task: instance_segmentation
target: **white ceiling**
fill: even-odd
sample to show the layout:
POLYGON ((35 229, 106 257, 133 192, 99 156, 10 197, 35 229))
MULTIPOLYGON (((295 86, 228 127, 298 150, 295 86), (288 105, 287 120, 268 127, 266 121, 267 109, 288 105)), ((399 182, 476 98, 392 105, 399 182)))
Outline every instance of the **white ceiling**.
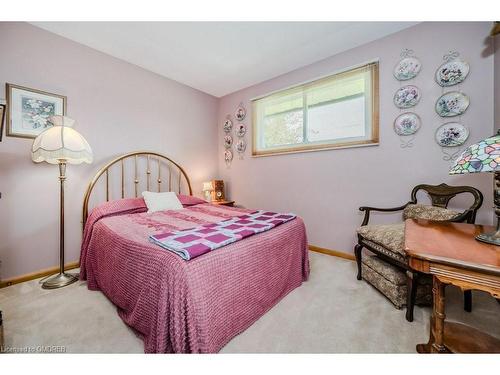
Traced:
POLYGON ((187 85, 217 97, 223 96, 320 60, 335 54, 366 43, 414 25, 416 22, 33 22, 34 25, 187 85))

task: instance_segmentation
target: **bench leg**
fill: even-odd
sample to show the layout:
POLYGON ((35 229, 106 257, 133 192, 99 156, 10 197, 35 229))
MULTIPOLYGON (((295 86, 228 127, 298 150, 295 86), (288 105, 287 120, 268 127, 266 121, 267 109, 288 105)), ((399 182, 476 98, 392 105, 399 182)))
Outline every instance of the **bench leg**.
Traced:
POLYGON ((413 314, 416 297, 417 288, 418 284, 418 279, 419 275, 417 272, 407 271, 407 302, 406 319, 409 323, 413 321, 413 314))
POLYGON ((363 246, 358 243, 358 244, 355 245, 355 247, 354 251, 357 264, 357 271, 358 271, 357 275, 357 279, 360 280, 362 279, 361 271, 362 257, 362 250, 363 246))
POLYGON ((467 290, 463 292, 464 296, 464 310, 468 312, 471 312, 472 310, 472 292, 471 290, 467 290))

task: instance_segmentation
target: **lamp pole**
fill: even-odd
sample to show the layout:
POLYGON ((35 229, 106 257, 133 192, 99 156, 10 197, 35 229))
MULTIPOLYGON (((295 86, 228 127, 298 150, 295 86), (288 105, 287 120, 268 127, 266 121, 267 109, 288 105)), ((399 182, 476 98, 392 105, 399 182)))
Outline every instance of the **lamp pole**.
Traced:
POLYGON ((70 274, 64 272, 64 255, 65 251, 64 247, 65 243, 64 232, 64 195, 66 175, 66 159, 60 159, 58 164, 59 168, 60 194, 60 239, 59 243, 60 257, 59 274, 49 278, 42 283, 42 288, 47 289, 56 289, 68 285, 77 281, 79 276, 70 274))

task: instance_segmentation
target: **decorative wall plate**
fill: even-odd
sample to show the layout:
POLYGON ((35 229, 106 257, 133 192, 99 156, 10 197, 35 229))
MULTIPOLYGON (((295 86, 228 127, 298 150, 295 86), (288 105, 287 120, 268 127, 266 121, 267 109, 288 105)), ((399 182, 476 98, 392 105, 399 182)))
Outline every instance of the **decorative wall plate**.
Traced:
POLYGON ((393 73, 395 78, 400 81, 403 81, 411 79, 417 76, 421 68, 421 64, 418 58, 414 57, 406 57, 399 61, 399 62, 395 67, 393 73))
POLYGON ((420 91, 417 86, 411 85, 401 87, 395 94, 394 97, 394 104, 399 108, 409 108, 415 106, 419 101, 421 96, 420 91))
POLYGON ((224 132, 228 133, 232 130, 233 124, 232 122, 228 117, 225 121, 223 126, 224 132))
POLYGON ((460 115, 464 113, 467 109, 470 103, 468 96, 462 93, 457 91, 453 91, 444 94, 437 100, 435 108, 436 112, 442 117, 452 117, 460 115))
POLYGON ((439 85, 443 87, 447 87, 455 85, 460 83, 465 80, 468 74, 470 69, 469 64, 461 59, 458 58, 451 60, 444 63, 437 69, 435 77, 436 81, 439 85))
POLYGON ((231 135, 225 135, 224 140, 224 145, 226 149, 230 148, 231 147, 233 143, 233 139, 231 135))
POLYGON ((440 146, 447 147, 459 146, 463 144, 467 139, 469 135, 469 131, 466 127, 459 123, 455 122, 450 122, 442 125, 436 130, 435 137, 436 141, 440 146))
POLYGON ((244 153, 246 149, 246 141, 243 139, 241 139, 237 141, 236 145, 236 149, 238 153, 244 153))
POLYGON ((242 123, 239 123, 237 126, 236 133, 238 137, 242 137, 246 134, 247 130, 246 125, 242 123))
POLYGON ((235 113, 235 116, 238 121, 242 121, 246 116, 246 110, 241 103, 240 104, 237 109, 235 113))
POLYGON ((394 129, 395 133, 401 136, 406 136, 414 134, 420 129, 421 123, 420 117, 416 114, 411 112, 407 112, 400 115, 395 119, 394 124, 394 129))
POLYGON ((227 149, 226 151, 225 149, 224 155, 225 161, 226 163, 230 163, 231 162, 233 158, 233 154, 231 150, 227 149))

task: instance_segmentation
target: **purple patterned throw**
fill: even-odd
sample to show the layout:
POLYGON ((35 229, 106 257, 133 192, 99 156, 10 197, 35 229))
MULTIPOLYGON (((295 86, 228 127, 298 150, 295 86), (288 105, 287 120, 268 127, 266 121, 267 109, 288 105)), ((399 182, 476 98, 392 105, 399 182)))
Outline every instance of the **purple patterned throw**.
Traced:
POLYGON ((189 260, 224 246, 238 241, 258 233, 267 231, 296 217, 294 214, 283 214, 266 211, 256 211, 256 212, 236 217, 216 223, 206 224, 186 230, 165 232, 156 234, 149 237, 151 241, 165 249, 175 253, 185 260, 189 260))

